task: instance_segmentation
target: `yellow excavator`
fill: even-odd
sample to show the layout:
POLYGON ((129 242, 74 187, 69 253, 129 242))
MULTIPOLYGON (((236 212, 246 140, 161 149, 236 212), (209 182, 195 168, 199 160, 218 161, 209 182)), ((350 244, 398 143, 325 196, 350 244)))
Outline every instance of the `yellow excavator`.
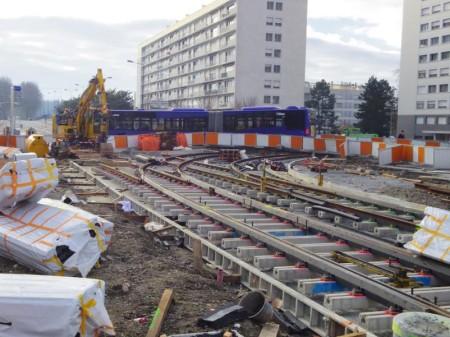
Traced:
POLYGON ((91 79, 88 86, 82 94, 76 109, 71 111, 67 107, 61 114, 52 116, 52 134, 56 141, 52 144, 51 155, 57 157, 62 149, 77 145, 87 147, 93 147, 97 148, 99 143, 105 143, 108 137, 109 131, 109 110, 107 106, 106 94, 104 84, 104 78, 101 69, 98 69, 96 76, 91 79), (93 102, 99 96, 96 103, 93 102))

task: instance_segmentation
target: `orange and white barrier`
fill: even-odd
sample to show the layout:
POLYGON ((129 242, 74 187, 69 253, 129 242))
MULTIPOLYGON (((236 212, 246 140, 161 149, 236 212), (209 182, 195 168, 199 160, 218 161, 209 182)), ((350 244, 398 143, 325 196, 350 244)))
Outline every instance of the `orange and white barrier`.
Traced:
POLYGON ((55 159, 36 158, 36 159, 23 160, 15 162, 8 162, 0 170, 0 208, 13 207, 17 202, 25 200, 36 201, 48 194, 58 183, 58 171, 55 159))
POLYGON ((75 336, 90 337, 99 336, 102 331, 109 335, 114 335, 114 329, 104 304, 105 300, 105 281, 94 279, 86 279, 67 277, 14 274, 0 274, 0 316, 2 320, 0 331, 2 336, 13 336, 17 337, 38 336, 54 337, 69 336, 75 336))
POLYGON ((55 207, 55 201, 51 201, 51 205, 38 203, 22 203, 15 207, 2 210, 3 214, 0 218, 0 255, 16 261, 21 264, 45 274, 62 275, 75 275, 80 274, 85 278, 105 249, 110 238, 105 232, 105 228, 100 223, 98 217, 84 211, 68 209, 61 207, 55 207))

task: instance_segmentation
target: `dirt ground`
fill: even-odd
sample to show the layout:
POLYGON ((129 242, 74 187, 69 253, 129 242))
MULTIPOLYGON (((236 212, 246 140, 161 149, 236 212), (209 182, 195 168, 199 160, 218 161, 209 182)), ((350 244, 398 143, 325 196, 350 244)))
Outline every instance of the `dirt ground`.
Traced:
MULTIPOLYGON (((141 324, 133 321, 133 319, 146 316, 150 319, 157 308, 163 291, 167 288, 174 289, 175 302, 171 307, 163 325, 162 333, 169 335, 216 330, 211 328, 203 328, 196 326, 197 320, 217 308, 230 302, 238 302, 238 294, 241 289, 239 285, 226 284, 220 287, 216 284, 215 273, 208 271, 198 273, 194 268, 191 252, 170 242, 170 250, 164 247, 153 239, 149 233, 144 230, 142 220, 130 217, 113 205, 97 204, 76 205, 115 223, 111 245, 102 257, 100 267, 91 271, 88 277, 101 279, 106 282, 106 307, 115 326, 117 336, 126 337, 145 337, 150 323, 141 324)), ((420 203, 431 204, 436 200, 435 206, 440 206, 440 199, 420 190, 400 188, 396 186, 382 185, 381 193, 420 203)), ((262 327, 249 320, 239 322, 239 327, 229 326, 245 337, 257 337, 262 327)), ((33 273, 26 268, 6 259, 0 257, 0 273, 33 273)), ((58 200, 69 186, 61 183, 49 197, 58 200)), ((280 336, 289 336, 286 332, 280 336)))

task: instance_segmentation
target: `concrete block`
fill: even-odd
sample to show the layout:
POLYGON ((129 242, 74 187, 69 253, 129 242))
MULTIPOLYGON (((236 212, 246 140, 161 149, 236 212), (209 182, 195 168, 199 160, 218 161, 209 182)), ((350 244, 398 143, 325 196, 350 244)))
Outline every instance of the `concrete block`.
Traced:
POLYGON ((191 219, 187 221, 187 227, 191 229, 196 229, 199 225, 212 224, 213 222, 212 220, 200 219, 191 219))
POLYGON ((290 199, 278 199, 277 201, 277 205, 282 206, 288 206, 292 203, 295 203, 296 200, 290 199))
POLYGON ((304 231, 300 229, 292 228, 290 229, 277 229, 265 230, 266 233, 277 237, 294 236, 302 236, 304 235, 304 231))
POLYGON ((223 184, 223 188, 226 189, 230 189, 232 185, 232 184, 228 182, 224 182, 223 184))
POLYGON ((399 233, 400 232, 398 228, 388 227, 376 227, 374 230, 374 235, 381 237, 397 237, 397 236, 399 233))
POLYGON ((210 231, 223 231, 224 229, 224 227, 222 225, 214 223, 215 224, 210 224, 198 225, 197 229, 197 233, 201 236, 207 236, 210 231))
POLYGON ((211 242, 220 241, 224 238, 235 238, 239 236, 239 234, 233 231, 224 230, 222 231, 217 231, 213 230, 215 231, 209 231, 207 236, 208 240, 213 241, 211 242))
POLYGON ((372 232, 378 225, 379 224, 375 221, 367 220, 359 222, 353 222, 353 228, 357 230, 371 231, 372 232))
POLYGON ((396 243, 402 244, 406 244, 407 242, 412 241, 413 237, 413 234, 405 233, 403 234, 397 234, 396 239, 396 243))
POLYGON ((377 334, 385 334, 392 333, 392 324, 394 316, 393 314, 389 314, 387 310, 382 311, 368 312, 363 312, 359 314, 359 320, 362 327, 368 330, 377 334))
POLYGON ((247 187, 240 187, 238 191, 239 194, 246 194, 248 189, 247 187))
POLYGON ((303 249, 316 253, 329 253, 333 251, 337 251, 346 252, 350 250, 351 248, 346 243, 338 242, 334 242, 330 243, 325 243, 303 244, 297 244, 295 245, 303 249))
POLYGON ((302 279, 311 278, 317 276, 317 275, 310 271, 310 269, 306 267, 288 266, 278 266, 273 268, 273 277, 278 280, 282 282, 288 282, 297 280, 302 279))
POLYGON ((258 191, 256 190, 247 190, 247 196, 251 198, 257 198, 258 191))
POLYGON ((334 219, 334 223, 338 225, 345 226, 352 226, 354 222, 354 221, 348 218, 340 216, 335 216, 334 219))
POLYGON ((351 290, 340 284, 336 281, 332 280, 327 281, 320 278, 315 279, 311 279, 299 280, 298 283, 297 288, 299 292, 305 295, 310 296, 326 293, 334 292, 338 292, 347 290, 351 290))
POLYGON ((224 249, 234 249, 239 247, 248 246, 254 246, 254 244, 250 239, 246 238, 223 238, 221 242, 221 248, 224 249))
POLYGON ((288 242, 292 244, 304 244, 323 243, 331 243, 330 239, 328 239, 328 237, 324 235, 305 235, 301 236, 285 236, 283 239, 288 242))
POLYGON ((241 185, 233 184, 231 190, 234 192, 238 193, 240 188, 241 188, 241 185))
POLYGON ((269 193, 263 192, 258 192, 257 195, 257 199, 260 200, 266 200, 266 199, 269 195, 269 193))
POLYGON ((331 218, 334 222, 335 215, 336 214, 324 211, 320 210, 322 211, 318 211, 317 214, 318 218, 322 219, 331 220, 331 218))
POLYGON ((288 229, 292 229, 293 227, 293 225, 292 224, 280 223, 268 223, 264 224, 254 224, 252 227, 256 228, 260 230, 273 230, 288 229))
POLYGON ((254 247, 238 247, 236 253, 237 256, 243 259, 252 259, 253 261, 253 257, 258 256, 266 255, 270 255, 271 253, 268 248, 264 247, 252 246, 254 247))
POLYGON ((277 202, 280 198, 279 196, 273 195, 269 195, 266 197, 266 201, 273 204, 276 204, 277 202))
POLYGON ((266 256, 255 256, 253 262, 254 266, 259 269, 265 271, 272 270, 274 267, 279 266, 285 266, 292 265, 292 261, 291 263, 287 258, 283 256, 268 255, 266 256))
POLYGON ((190 213, 192 214, 180 214, 178 217, 178 222, 182 222, 183 223, 189 221, 187 220, 200 219, 198 220, 203 219, 203 216, 199 214, 195 213, 190 213))
POLYGON ((304 212, 306 207, 310 206, 309 205, 308 203, 301 203, 295 202, 297 203, 291 203, 289 206, 289 211, 294 212, 304 212))
POLYGON ((332 294, 325 294, 324 301, 324 306, 329 309, 337 313, 344 312, 359 312, 362 310, 367 310, 377 308, 382 308, 381 304, 375 302, 363 295, 353 295, 350 293, 334 293, 332 294))
POLYGON ((305 213, 312 216, 317 216, 318 212, 319 211, 315 209, 311 206, 307 206, 309 207, 305 207, 305 213))

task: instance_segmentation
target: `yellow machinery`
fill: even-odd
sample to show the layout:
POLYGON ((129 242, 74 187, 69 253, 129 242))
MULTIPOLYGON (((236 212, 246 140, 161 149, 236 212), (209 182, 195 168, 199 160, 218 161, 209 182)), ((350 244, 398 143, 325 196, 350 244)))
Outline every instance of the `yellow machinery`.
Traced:
POLYGON ((389 266, 398 270, 398 273, 393 272, 367 262, 348 255, 342 252, 337 251, 333 251, 331 254, 334 261, 340 263, 344 262, 347 263, 352 263, 364 269, 379 275, 382 275, 391 279, 393 281, 388 284, 394 287, 401 288, 416 288, 423 287, 423 284, 407 276, 407 271, 414 271, 404 267, 398 267, 390 263, 389 266))
POLYGON ((45 140, 43 135, 35 134, 31 134, 25 141, 25 146, 24 148, 26 153, 30 153, 32 152, 36 153, 37 157, 43 158, 44 157, 49 154, 49 149, 48 144, 45 140))
POLYGON ((78 106, 74 111, 65 110, 62 114, 57 115, 53 115, 52 124, 52 134, 58 143, 63 142, 69 143, 66 145, 73 145, 85 142, 100 143, 106 141, 109 133, 109 111, 107 107, 106 96, 104 85, 104 80, 102 70, 98 69, 95 77, 90 80, 88 86, 81 96, 78 106), (93 100, 99 94, 99 102, 94 107, 93 100))

